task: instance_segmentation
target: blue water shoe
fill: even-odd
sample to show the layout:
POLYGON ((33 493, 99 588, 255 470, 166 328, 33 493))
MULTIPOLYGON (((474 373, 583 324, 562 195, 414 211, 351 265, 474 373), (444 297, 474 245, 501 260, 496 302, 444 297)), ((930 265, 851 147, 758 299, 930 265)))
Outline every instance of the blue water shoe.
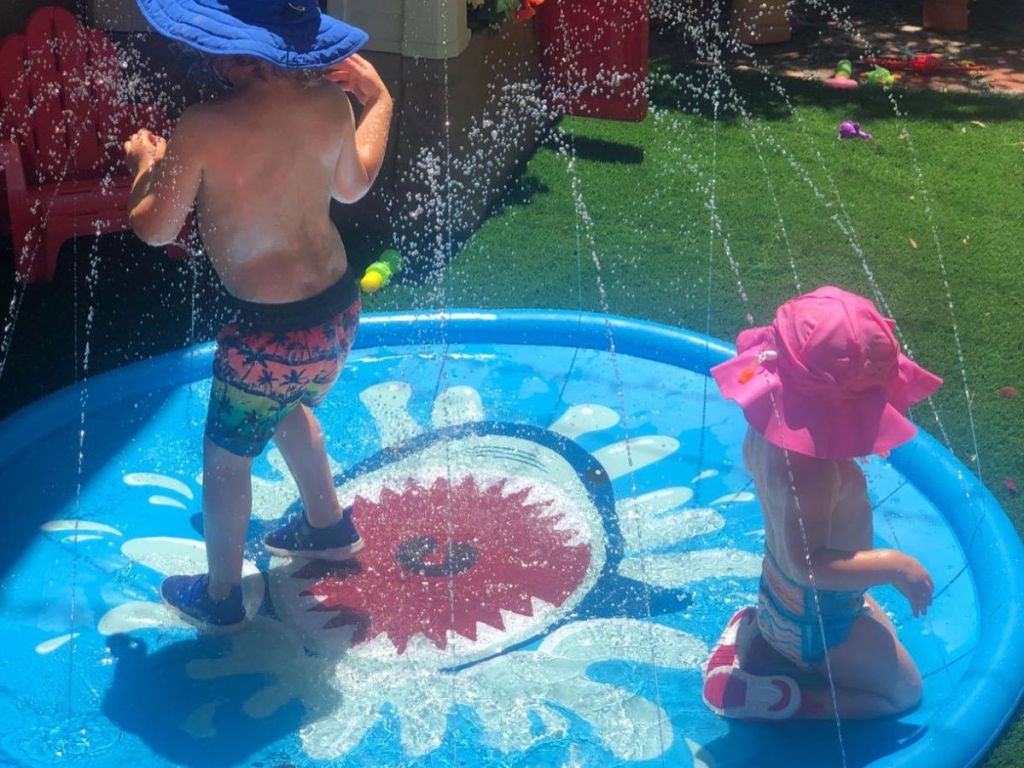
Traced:
POLYGON ((166 578, 161 585, 161 597, 166 605, 183 620, 193 625, 203 632, 214 634, 229 634, 245 628, 250 623, 244 609, 241 586, 235 586, 224 600, 214 600, 208 593, 208 575, 176 575, 166 578))
POLYGON ((293 557, 339 561, 349 559, 363 548, 363 542, 351 518, 351 509, 345 509, 339 521, 325 528, 314 528, 307 521, 303 512, 282 526, 264 535, 263 542, 268 552, 281 557, 293 557))

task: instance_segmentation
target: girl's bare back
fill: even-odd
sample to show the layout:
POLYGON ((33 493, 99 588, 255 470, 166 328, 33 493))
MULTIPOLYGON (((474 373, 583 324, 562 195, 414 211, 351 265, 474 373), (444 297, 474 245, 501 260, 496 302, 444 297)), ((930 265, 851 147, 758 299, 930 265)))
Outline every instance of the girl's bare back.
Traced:
POLYGON ((853 460, 830 461, 790 454, 788 458, 783 450, 765 440, 755 429, 749 429, 744 444, 744 462, 755 483, 765 521, 766 544, 788 576, 796 580, 807 579, 806 561, 809 554, 823 548, 840 551, 854 552, 871 548, 873 534, 871 510, 863 474, 853 460), (794 463, 816 462, 823 481, 811 488, 797 489, 792 469, 794 463), (807 525, 804 518, 820 521, 824 518, 824 525, 807 525))

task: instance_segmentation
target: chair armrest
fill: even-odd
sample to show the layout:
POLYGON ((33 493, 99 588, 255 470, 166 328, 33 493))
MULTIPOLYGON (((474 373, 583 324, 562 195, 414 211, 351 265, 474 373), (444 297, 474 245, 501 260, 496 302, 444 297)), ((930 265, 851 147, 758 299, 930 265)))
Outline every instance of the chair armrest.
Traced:
POLYGON ((28 187, 23 159, 18 145, 13 139, 2 139, 0 143, 0 168, 4 175, 4 182, 12 227, 26 229, 34 219, 29 210, 28 195, 28 187))
POLYGON ((27 183, 23 161, 21 155, 20 149, 15 141, 11 139, 2 139, 0 143, 0 169, 5 173, 7 192, 9 196, 17 196, 24 198, 27 194, 27 183))

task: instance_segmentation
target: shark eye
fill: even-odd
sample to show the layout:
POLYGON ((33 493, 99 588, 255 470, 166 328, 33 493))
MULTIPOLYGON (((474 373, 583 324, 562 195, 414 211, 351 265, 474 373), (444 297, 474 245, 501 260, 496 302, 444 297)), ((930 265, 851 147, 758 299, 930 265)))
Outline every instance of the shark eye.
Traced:
POLYGON ((480 558, 480 550, 472 545, 464 542, 454 542, 447 546, 447 551, 443 558, 436 554, 440 548, 438 539, 431 536, 417 536, 399 543, 395 556, 398 563, 404 570, 420 576, 449 577, 469 571, 480 558))

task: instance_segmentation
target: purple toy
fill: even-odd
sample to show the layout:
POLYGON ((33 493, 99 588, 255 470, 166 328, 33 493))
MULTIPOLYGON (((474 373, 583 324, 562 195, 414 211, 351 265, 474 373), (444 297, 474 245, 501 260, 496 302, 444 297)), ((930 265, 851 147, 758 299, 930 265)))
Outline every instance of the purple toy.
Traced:
POLYGON ((872 134, 862 130, 859 123, 851 121, 844 121, 839 125, 838 139, 846 139, 857 138, 865 140, 872 140, 872 134))

